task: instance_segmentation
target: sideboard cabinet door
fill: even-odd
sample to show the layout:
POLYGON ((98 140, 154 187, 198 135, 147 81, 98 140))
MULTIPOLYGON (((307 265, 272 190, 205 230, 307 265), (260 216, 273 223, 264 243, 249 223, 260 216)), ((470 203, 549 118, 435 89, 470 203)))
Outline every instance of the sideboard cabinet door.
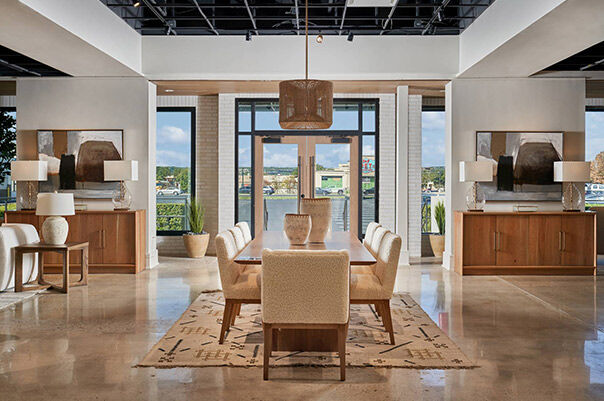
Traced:
POLYGON ((103 263, 108 264, 134 264, 136 255, 135 252, 136 236, 135 213, 117 213, 113 214, 103 214, 103 234, 102 238, 103 244, 103 263))
POLYGON ((513 215, 511 216, 497 216, 497 230, 496 241, 497 257, 496 264, 500 266, 524 266, 528 265, 528 216, 519 216, 513 215))
POLYGON ((561 223, 562 221, 560 215, 534 215, 529 217, 529 236, 528 240, 529 252, 529 265, 534 266, 556 266, 560 265, 561 261, 562 233, 561 223))
POLYGON ((486 266, 495 265, 496 259, 495 244, 496 216, 476 215, 465 215, 464 219, 463 246, 464 264, 470 266, 486 266))
POLYGON ((595 245, 594 228, 594 217, 589 215, 575 215, 570 214, 562 216, 562 231, 563 235, 562 242, 562 264, 572 266, 594 266, 594 249, 595 245))

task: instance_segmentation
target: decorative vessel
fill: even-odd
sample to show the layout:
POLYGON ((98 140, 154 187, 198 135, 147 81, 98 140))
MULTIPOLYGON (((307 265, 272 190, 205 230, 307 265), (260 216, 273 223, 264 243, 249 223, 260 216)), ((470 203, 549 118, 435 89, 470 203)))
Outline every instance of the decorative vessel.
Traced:
POLYGON ((300 212, 306 214, 310 215, 311 221, 311 229, 308 241, 313 243, 318 242, 324 242, 326 236, 331 227, 332 213, 331 206, 331 199, 327 198, 302 198, 300 204, 300 212))
POLYGON ((308 239, 312 224, 310 216, 307 214, 285 214, 284 221, 284 231, 291 245, 304 245, 308 239))

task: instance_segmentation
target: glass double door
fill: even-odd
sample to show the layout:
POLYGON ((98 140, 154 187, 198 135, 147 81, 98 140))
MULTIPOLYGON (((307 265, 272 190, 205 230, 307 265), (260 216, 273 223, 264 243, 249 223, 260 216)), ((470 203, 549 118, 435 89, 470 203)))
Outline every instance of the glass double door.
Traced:
POLYGON ((255 137, 254 174, 254 210, 255 232, 266 231, 279 231, 283 229, 283 220, 286 213, 298 213, 301 198, 331 198, 332 206, 332 231, 345 231, 358 232, 359 164, 358 136, 292 136, 255 137))

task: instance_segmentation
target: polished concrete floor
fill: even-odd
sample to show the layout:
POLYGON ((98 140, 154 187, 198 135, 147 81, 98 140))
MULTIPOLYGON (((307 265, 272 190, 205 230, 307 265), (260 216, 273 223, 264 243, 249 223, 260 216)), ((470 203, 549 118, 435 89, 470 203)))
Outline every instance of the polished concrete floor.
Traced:
POLYGON ((0 399, 123 400, 239 400, 479 400, 555 400, 604 399, 604 277, 461 277, 434 265, 422 265, 399 269, 396 291, 408 291, 440 327, 481 367, 473 370, 428 370, 348 368, 346 383, 339 382, 337 368, 281 368, 272 370, 270 382, 262 381, 260 368, 222 368, 172 369, 132 368, 202 291, 220 287, 215 259, 196 260, 163 258, 158 268, 136 275, 92 275, 88 287, 74 288, 69 295, 46 293, 0 312, 0 399))

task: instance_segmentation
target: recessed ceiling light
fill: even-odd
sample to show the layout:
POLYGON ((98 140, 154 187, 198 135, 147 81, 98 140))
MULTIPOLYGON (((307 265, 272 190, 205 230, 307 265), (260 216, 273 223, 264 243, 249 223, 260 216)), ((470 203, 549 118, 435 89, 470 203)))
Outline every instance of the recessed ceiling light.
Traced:
POLYGON ((133 6, 135 7, 139 7, 141 4, 141 2, 139 1, 134 1, 133 6))
POLYGON ((170 93, 174 92, 174 89, 166 89, 163 91, 170 93))
POLYGON ((390 7, 394 6, 397 2, 397 0, 347 0, 346 4, 349 7, 390 7))
POLYGON ((320 33, 316 38, 317 43, 323 43, 323 37, 320 33))

